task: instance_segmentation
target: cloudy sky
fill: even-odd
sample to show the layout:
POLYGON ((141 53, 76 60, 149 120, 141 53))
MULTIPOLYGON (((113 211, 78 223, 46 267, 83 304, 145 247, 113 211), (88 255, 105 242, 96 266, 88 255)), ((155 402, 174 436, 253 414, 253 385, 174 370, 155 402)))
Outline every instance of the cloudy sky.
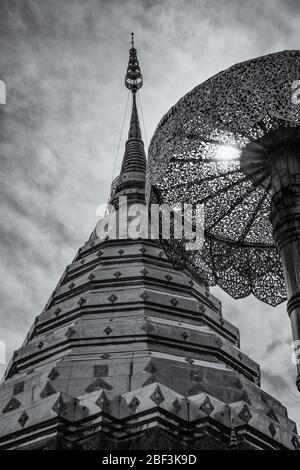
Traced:
MULTIPOLYGON (((134 31, 144 78, 142 98, 146 132, 149 141, 160 118, 185 93, 204 80, 237 62, 280 50, 299 48, 300 24, 300 3, 296 0, 254 0, 250 1, 238 0, 118 0, 0 0, 0 77, 7 82, 7 104, 0 107, 0 152, 1 164, 0 185, 1 297, 0 340, 7 344, 7 358, 19 347, 36 315, 40 313, 64 269, 91 232, 96 222, 96 207, 107 200, 127 97, 123 82, 127 63, 130 32, 134 31)), ((289 407, 289 415, 300 423, 299 396, 296 391, 294 366, 291 361, 291 337, 289 321, 283 304, 276 308, 268 307, 252 297, 236 302, 216 288, 212 290, 223 302, 224 316, 240 328, 242 349, 261 364, 263 387, 289 407)), ((117 169, 122 155, 120 151, 117 169)), ((0 374, 5 370, 2 364, 0 374)))

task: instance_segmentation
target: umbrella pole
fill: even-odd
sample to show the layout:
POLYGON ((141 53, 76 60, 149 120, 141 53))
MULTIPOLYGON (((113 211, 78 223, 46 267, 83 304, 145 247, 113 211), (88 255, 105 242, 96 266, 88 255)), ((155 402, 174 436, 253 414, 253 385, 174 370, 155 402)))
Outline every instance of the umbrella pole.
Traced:
POLYGON ((273 189, 271 220, 274 234, 274 238, 281 257, 286 286, 288 303, 287 308, 291 323, 294 343, 295 355, 295 360, 297 368, 297 377, 296 384, 300 392, 300 354, 297 359, 297 348, 300 353, 300 144, 292 146, 284 146, 271 153, 268 160, 273 189))

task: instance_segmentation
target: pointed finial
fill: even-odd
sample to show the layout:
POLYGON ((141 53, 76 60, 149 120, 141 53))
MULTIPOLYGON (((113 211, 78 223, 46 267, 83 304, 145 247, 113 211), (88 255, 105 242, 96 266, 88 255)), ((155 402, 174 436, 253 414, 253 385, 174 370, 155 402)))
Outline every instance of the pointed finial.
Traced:
POLYGON ((131 33, 131 47, 129 53, 129 59, 125 81, 125 86, 132 91, 134 95, 137 91, 137 90, 141 88, 143 84, 143 79, 137 57, 137 51, 134 46, 134 33, 131 33))

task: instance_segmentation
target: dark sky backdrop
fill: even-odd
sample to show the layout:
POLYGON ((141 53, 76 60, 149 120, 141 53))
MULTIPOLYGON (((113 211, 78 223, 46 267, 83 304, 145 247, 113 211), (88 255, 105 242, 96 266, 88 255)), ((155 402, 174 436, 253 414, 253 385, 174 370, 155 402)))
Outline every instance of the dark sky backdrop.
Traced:
MULTIPOLYGON (((135 30, 137 47, 144 76, 142 98, 148 141, 161 117, 182 95, 207 78, 237 62, 280 50, 299 48, 300 26, 300 1, 276 0, 206 0, 117 1, 85 0, 0 0, 0 73, 7 83, 7 105, 0 107, 1 205, 0 239, 1 243, 1 299, 0 340, 6 341, 8 358, 19 347, 36 315, 40 313, 64 269, 91 232, 96 222, 95 208, 107 199, 127 95, 123 82, 127 63, 130 32, 135 30)), ((290 416, 300 422, 299 397, 294 384, 295 373, 291 358, 291 337, 289 321, 283 304, 275 309, 261 303, 252 297, 236 302, 218 289, 212 290, 222 300, 224 315, 241 329, 241 348, 261 365, 263 387, 289 407, 290 416)))

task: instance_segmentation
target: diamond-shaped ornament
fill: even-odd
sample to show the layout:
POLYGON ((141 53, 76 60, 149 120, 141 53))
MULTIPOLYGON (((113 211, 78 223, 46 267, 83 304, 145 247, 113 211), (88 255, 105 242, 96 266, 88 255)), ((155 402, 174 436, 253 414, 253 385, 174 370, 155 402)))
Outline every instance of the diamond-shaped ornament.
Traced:
POLYGON ((149 299, 149 294, 148 296, 147 292, 144 292, 139 296, 145 301, 149 299))
POLYGON ((270 423, 270 425, 268 427, 269 430, 271 435, 273 436, 271 437, 274 437, 276 433, 277 432, 275 427, 273 423, 270 423))
POLYGON ((204 312, 205 314, 206 308, 202 303, 199 307, 199 312, 203 314, 204 312))
POLYGON ((70 327, 65 334, 65 337, 69 338, 68 339, 75 335, 76 334, 76 330, 74 328, 70 327))
POLYGON ((61 308, 59 307, 55 310, 54 314, 57 316, 60 314, 61 310, 61 308))
POLYGON ((178 399, 176 398, 172 403, 174 409, 176 413, 179 413, 182 407, 181 406, 178 399))
POLYGON ((114 303, 118 298, 115 294, 111 294, 108 298, 108 300, 112 303, 114 303))
POLYGON ((98 407, 102 409, 108 407, 110 403, 104 391, 102 391, 95 403, 98 407))
POLYGON ((54 380, 60 375, 59 372, 55 369, 57 368, 52 368, 52 369, 49 374, 48 377, 50 380, 54 380))
POLYGON ((134 396, 128 405, 128 406, 132 412, 135 412, 138 407, 140 404, 140 400, 135 396, 134 396))
POLYGON ((80 297, 80 298, 77 303, 78 303, 78 305, 82 306, 86 301, 87 300, 83 297, 80 297))
POLYGON ((67 406, 63 399, 61 395, 59 397, 53 406, 52 409, 55 413, 59 414, 63 414, 67 410, 67 406))
POLYGON ((108 336, 113 330, 112 330, 109 326, 105 328, 104 331, 108 336))
POLYGON ((14 397, 12 397, 6 405, 2 411, 3 414, 7 413, 16 409, 20 407, 21 406, 21 402, 17 399, 14 397))
POLYGON ((24 390, 24 381, 23 381, 16 383, 13 388, 13 394, 16 395, 23 392, 24 390))
POLYGON ((108 359, 110 356, 111 355, 107 353, 103 353, 101 356, 102 359, 108 359))
POLYGON ((244 421, 247 422, 252 418, 252 415, 250 411, 248 406, 246 405, 244 405, 238 416, 244 421))
POLYGON ((165 398, 161 391, 159 386, 157 386, 153 393, 150 395, 150 399, 158 406, 165 400, 165 398))
POLYGON ((187 357, 185 358, 186 362, 191 363, 191 364, 195 362, 194 361, 191 357, 187 357))
POLYGON ((214 409, 214 407, 209 398, 210 397, 206 397, 202 404, 200 405, 199 409, 204 413, 209 416, 213 411, 214 409))
POLYGON ((146 334, 151 334, 154 330, 155 332, 155 327, 150 323, 149 322, 145 322, 141 328, 146 334))
POLYGON ((54 388, 49 381, 48 381, 40 394, 40 398, 45 398, 54 394, 58 392, 54 389, 54 388))
POLYGON ((26 411, 23 411, 23 412, 20 417, 19 416, 18 422, 21 426, 23 429, 25 425, 29 418, 28 413, 27 415, 26 411))
POLYGON ((279 421, 273 409, 270 409, 266 414, 268 417, 277 422, 279 422, 279 421))

